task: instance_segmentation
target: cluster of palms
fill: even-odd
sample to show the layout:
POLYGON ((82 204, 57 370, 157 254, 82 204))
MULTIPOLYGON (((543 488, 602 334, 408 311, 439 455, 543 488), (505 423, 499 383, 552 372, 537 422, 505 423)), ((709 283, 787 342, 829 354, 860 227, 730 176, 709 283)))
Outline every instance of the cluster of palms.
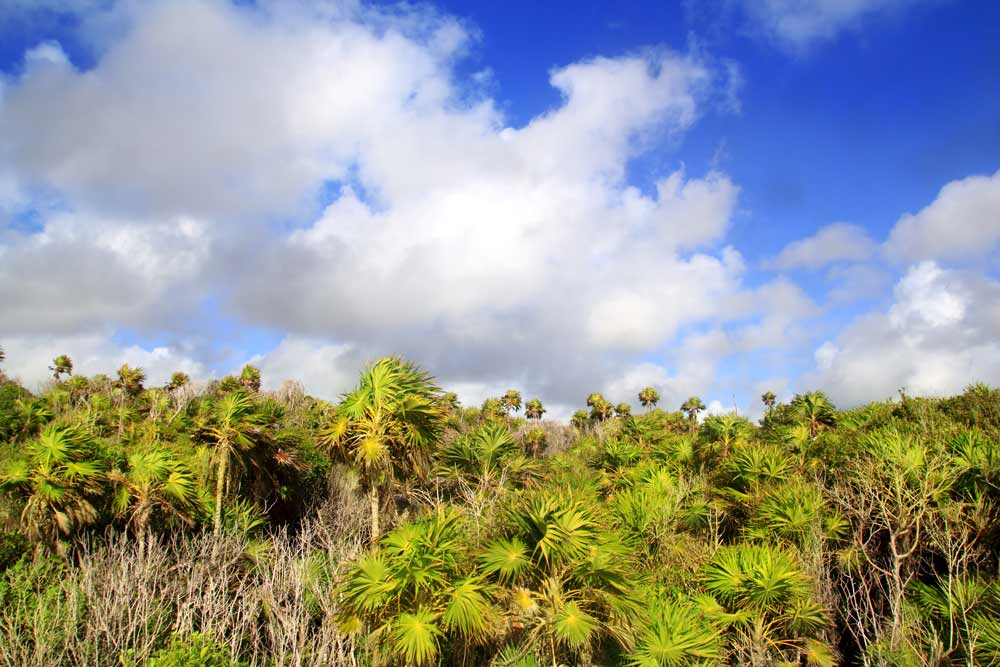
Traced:
MULTIPOLYGON (((64 554, 85 527, 113 523, 143 539, 150 533, 193 529, 205 524, 218 533, 228 526, 254 525, 281 492, 280 487, 300 477, 282 461, 282 407, 239 388, 228 391, 217 390, 186 402, 175 393, 190 380, 178 371, 163 389, 146 389, 144 370, 126 365, 119 367, 116 381, 104 376, 73 377, 70 357, 61 354, 52 365, 57 384, 45 395, 34 398, 22 389, 1 418, 7 449, 0 464, 0 487, 18 511, 5 517, 5 524, 15 523, 41 549, 64 554)), ((242 374, 255 376, 259 388, 259 371, 249 366, 242 374)))
MULTIPOLYGON (((138 549, 149 549, 156 535, 221 534, 265 525, 295 531, 298 520, 324 500, 357 492, 366 524, 351 537, 366 548, 323 581, 341 602, 324 612, 357 641, 360 661, 374 665, 480 664, 501 666, 864 665, 1000 665, 1000 392, 980 385, 945 401, 909 398, 839 412, 821 392, 803 393, 783 403, 770 391, 760 397, 767 411, 757 424, 738 414, 708 414, 701 399, 692 396, 674 412, 659 410, 660 394, 650 386, 637 394, 642 413, 592 393, 569 427, 541 421, 546 408, 514 390, 466 409, 415 364, 396 357, 381 358, 362 369, 357 385, 333 405, 295 392, 263 392, 259 370, 249 365, 238 374, 197 388, 179 371, 164 386, 147 388, 144 371, 123 364, 115 377, 75 377, 71 358, 60 354, 51 367, 55 383, 38 397, 0 376, 0 520, 37 545, 36 553, 70 554, 79 537, 111 524, 135 537, 138 549), (566 436, 570 445, 546 452, 549 435, 566 436)), ((231 641, 233 656, 257 639, 231 641)))

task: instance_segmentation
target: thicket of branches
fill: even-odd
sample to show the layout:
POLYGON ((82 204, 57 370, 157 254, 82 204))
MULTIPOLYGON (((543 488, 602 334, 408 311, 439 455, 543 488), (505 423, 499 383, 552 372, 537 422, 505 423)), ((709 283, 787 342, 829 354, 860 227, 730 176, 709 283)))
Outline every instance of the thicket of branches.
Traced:
POLYGON ((1000 656, 1000 391, 978 384, 947 400, 908 397, 840 412, 818 391, 780 403, 770 391, 761 397, 767 413, 757 424, 737 414, 709 415, 696 396, 665 412, 653 387, 619 404, 592 393, 568 426, 543 419, 545 407, 513 390, 476 408, 463 407, 424 371, 399 358, 384 358, 362 370, 357 386, 335 404, 312 398, 295 382, 264 392, 256 367, 197 388, 180 372, 163 387, 148 387, 143 370, 122 365, 116 376, 74 377, 71 358, 62 354, 52 362, 53 381, 36 395, 0 374, 0 664, 12 667, 412 665, 633 665, 639 667, 697 665, 998 665, 1000 656))

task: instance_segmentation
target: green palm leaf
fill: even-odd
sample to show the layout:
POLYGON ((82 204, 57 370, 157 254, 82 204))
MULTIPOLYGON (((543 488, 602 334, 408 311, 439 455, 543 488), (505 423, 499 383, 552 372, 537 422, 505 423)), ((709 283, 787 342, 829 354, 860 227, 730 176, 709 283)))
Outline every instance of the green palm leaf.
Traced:
POLYGON ((438 652, 438 640, 443 634, 436 624, 436 616, 427 609, 421 608, 414 612, 401 614, 393 624, 392 645, 394 653, 408 665, 420 666, 429 664, 436 659, 438 652))

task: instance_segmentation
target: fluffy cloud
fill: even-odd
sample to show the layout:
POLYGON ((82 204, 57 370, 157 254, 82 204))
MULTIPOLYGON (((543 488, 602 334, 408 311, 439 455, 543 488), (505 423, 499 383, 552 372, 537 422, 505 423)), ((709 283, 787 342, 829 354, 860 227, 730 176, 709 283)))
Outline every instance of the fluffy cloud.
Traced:
POLYGON ((855 262, 867 260, 875 253, 877 246, 861 226, 843 223, 835 223, 822 228, 812 236, 789 243, 767 266, 778 270, 817 269, 836 262, 855 262))
POLYGON ((996 384, 1000 379, 1000 344, 994 335, 1000 325, 1000 284, 977 275, 944 269, 929 260, 911 267, 894 288, 894 302, 887 311, 870 313, 859 318, 834 340, 826 342, 816 350, 817 373, 810 379, 812 386, 824 387, 838 403, 851 404, 892 397, 901 387, 915 395, 944 395, 961 391, 967 385, 978 380, 996 384))
POLYGON ((943 187, 933 202, 915 214, 907 214, 900 218, 892 230, 885 247, 890 258, 899 261, 917 261, 929 259, 959 261, 979 258, 992 254, 1000 243, 1000 170, 990 176, 972 176, 949 183, 943 187))
POLYGON ((624 179, 629 161, 652 146, 671 145, 712 103, 733 89, 734 68, 716 68, 697 57, 658 48, 616 58, 600 57, 555 68, 549 77, 562 102, 521 126, 510 126, 475 80, 456 77, 455 65, 474 34, 450 18, 419 8, 385 13, 353 3, 235 5, 185 0, 179 2, 125 3, 99 16, 93 68, 80 71, 51 43, 27 55, 23 71, 5 81, 0 113, 0 174, 12 174, 2 187, 0 209, 33 208, 41 229, 8 229, 0 234, 0 311, 6 335, 56 333, 67 336, 122 327, 149 332, 169 329, 208 338, 219 316, 287 334, 278 348, 256 359, 270 378, 299 377, 323 395, 336 395, 349 381, 344 368, 384 353, 404 353, 475 395, 503 379, 552 402, 575 403, 690 325, 723 322, 737 303, 740 318, 758 317, 764 304, 742 286, 744 263, 737 250, 719 248, 737 205, 739 188, 723 172, 666 174, 646 193, 624 179), (208 303, 215 310, 204 324, 193 314, 208 303), (319 192, 337 193, 317 215, 319 192))
POLYGON ((794 49, 804 49, 814 43, 831 39, 843 31, 854 27, 861 21, 872 16, 900 10, 929 0, 744 0, 743 5, 750 16, 766 33, 783 44, 794 49))
POLYGON ((110 330, 95 334, 53 336, 7 337, 2 343, 7 356, 3 369, 6 374, 19 379, 28 387, 39 387, 52 377, 48 368, 57 354, 68 354, 73 361, 75 374, 90 375, 101 373, 114 377, 117 369, 123 363, 143 368, 147 375, 147 386, 164 385, 174 371, 183 371, 196 380, 209 378, 209 372, 201 362, 191 358, 175 347, 160 346, 147 349, 137 345, 120 345, 113 342, 110 330))

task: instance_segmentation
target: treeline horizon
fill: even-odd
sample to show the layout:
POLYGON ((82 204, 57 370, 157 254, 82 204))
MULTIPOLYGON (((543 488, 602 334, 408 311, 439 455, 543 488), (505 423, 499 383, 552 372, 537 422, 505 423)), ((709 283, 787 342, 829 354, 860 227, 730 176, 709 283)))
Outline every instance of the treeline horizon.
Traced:
POLYGON ((839 411, 821 391, 804 392, 783 403, 770 391, 760 396, 765 412, 756 423, 735 412, 708 415, 699 396, 666 411, 652 386, 634 396, 641 410, 592 392, 567 424, 546 420, 544 403, 514 390, 466 408, 427 371, 400 357, 380 358, 361 369, 356 386, 334 402, 309 396, 298 381, 265 392, 258 367, 196 385, 182 372, 151 388, 142 369, 123 364, 114 375, 78 376, 65 353, 52 359, 52 381, 33 393, 5 374, 0 347, 0 665, 203 667, 320 665, 673 666, 997 665, 1000 654, 1000 390, 978 383, 946 399, 908 396, 839 411))

